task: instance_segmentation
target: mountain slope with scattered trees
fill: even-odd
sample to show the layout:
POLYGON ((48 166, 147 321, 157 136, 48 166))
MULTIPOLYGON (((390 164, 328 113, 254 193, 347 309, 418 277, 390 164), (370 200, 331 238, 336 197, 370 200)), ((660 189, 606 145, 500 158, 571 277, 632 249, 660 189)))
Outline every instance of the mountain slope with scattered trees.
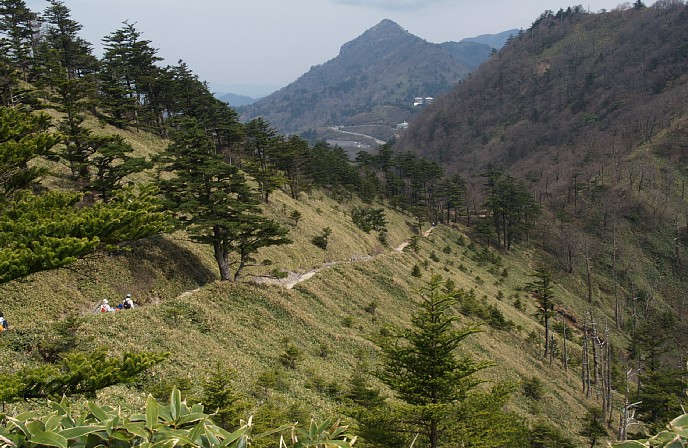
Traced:
POLYGON ((684 105, 688 88, 688 27, 688 6, 683 1, 658 1, 649 7, 639 1, 608 12, 590 14, 580 6, 542 13, 530 28, 513 37, 505 47, 450 93, 440 97, 411 124, 408 130, 395 144, 393 150, 427 158, 464 178, 468 186, 464 216, 489 216, 492 226, 473 225, 476 233, 507 250, 513 237, 540 247, 544 252, 542 263, 557 279, 586 298, 591 312, 603 314, 606 325, 624 333, 630 341, 620 359, 628 376, 646 396, 637 407, 643 421, 653 420, 643 410, 661 396, 670 401, 678 398, 667 389, 685 390, 685 370, 682 361, 687 345, 684 294, 687 286, 688 220, 686 128, 688 121, 684 105), (539 209, 519 206, 523 198, 532 198, 539 209), (538 226, 526 224, 525 217, 536 217, 538 226), (667 381, 664 395, 659 377, 667 381))
MULTIPOLYGON (((164 67, 150 42, 129 22, 105 37, 104 57, 96 59, 63 1, 51 0, 42 15, 29 11, 23 0, 0 0, 0 45, 6 50, 0 60, 0 261, 2 268, 0 306, 11 325, 0 337, 0 398, 8 415, 0 434, 18 446, 41 444, 63 447, 102 443, 129 445, 143 441, 211 446, 216 438, 258 446, 279 442, 279 431, 266 441, 249 437, 252 426, 238 419, 254 414, 256 434, 289 421, 325 420, 310 425, 307 438, 319 446, 350 446, 354 439, 333 417, 355 422, 361 446, 455 445, 524 447, 594 445, 601 439, 634 437, 664 426, 685 404, 685 370, 677 367, 685 332, 681 318, 681 263, 685 242, 680 229, 647 226, 642 245, 629 244, 629 236, 640 238, 637 227, 595 207, 608 191, 616 192, 608 177, 573 185, 562 215, 553 213, 547 196, 534 194, 534 181, 492 164, 478 178, 444 170, 440 164, 387 144, 350 162, 341 147, 280 134, 261 117, 242 124, 236 111, 214 97, 184 62, 164 67), (44 398, 107 402, 108 406, 88 405, 89 414, 71 421, 67 400, 49 405, 55 416, 43 419, 44 398), (133 291, 136 308, 112 313, 93 312, 102 298, 117 298, 133 291), (260 278, 276 279, 316 268, 318 273, 291 289, 259 283, 260 278), (566 246, 548 245, 553 231, 569 232, 566 246), (215 411, 212 424, 196 403, 202 401, 215 411), (172 397, 169 409, 152 398, 172 397)), ((675 191, 662 186, 649 165, 631 181, 636 199, 664 190, 673 202, 675 191)), ((539 18, 561 24, 579 17, 581 10, 569 10, 539 18)), ((676 1, 662 10, 669 17, 685 5, 676 1)), ((282 434, 299 434, 291 423, 282 434)), ((667 154, 681 154, 675 146, 667 145, 667 154)))

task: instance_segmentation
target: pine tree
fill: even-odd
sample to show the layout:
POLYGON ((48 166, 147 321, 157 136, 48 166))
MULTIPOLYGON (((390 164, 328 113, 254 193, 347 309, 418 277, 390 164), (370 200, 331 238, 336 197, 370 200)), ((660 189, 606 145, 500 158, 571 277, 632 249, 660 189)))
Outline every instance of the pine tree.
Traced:
POLYGON ((132 125, 138 128, 142 125, 154 126, 158 128, 162 125, 162 110, 158 97, 157 87, 160 70, 155 64, 162 59, 156 55, 157 50, 152 47, 150 41, 141 39, 141 34, 134 25, 125 21, 122 27, 104 38, 103 42, 105 50, 101 63, 101 69, 99 73, 102 102, 115 125, 122 127, 126 125, 132 125))
POLYGON ((18 91, 19 87, 20 74, 7 59, 0 56, 0 106, 13 106, 16 104, 19 97, 18 91))
POLYGON ((33 115, 10 108, 0 108, 0 284, 38 272, 64 266, 98 250, 111 250, 119 248, 124 244, 166 230, 165 214, 159 211, 155 197, 149 189, 123 190, 117 193, 109 203, 98 202, 88 205, 81 202, 81 193, 49 191, 41 194, 35 194, 34 190, 45 171, 37 168, 32 161, 48 154, 61 138, 58 134, 47 132, 51 123, 46 115, 33 115))
POLYGON ((274 163, 276 168, 284 172, 286 175, 292 198, 298 200, 301 191, 304 186, 304 175, 307 153, 308 155, 308 142, 297 136, 290 136, 285 142, 277 147, 273 157, 274 163))
POLYGON ((50 118, 44 114, 30 114, 11 107, 0 107, 0 207, 4 200, 8 200, 18 191, 30 188, 36 184, 41 175, 45 173, 44 169, 28 163, 36 158, 48 156, 54 146, 60 142, 62 138, 59 134, 49 131, 51 125, 50 118))
POLYGON ((544 358, 547 359, 550 353, 550 343, 549 320, 554 314, 554 295, 552 283, 551 274, 544 270, 539 270, 531 276, 536 277, 535 281, 527 284, 526 288, 537 301, 539 312, 542 318, 542 322, 545 329, 545 341, 544 358))
POLYGON ((453 326, 457 318, 449 314, 457 302, 457 291, 442 291, 444 283, 440 276, 435 276, 420 290, 421 300, 418 310, 412 318, 412 328, 398 333, 393 337, 383 340, 381 345, 384 361, 380 379, 391 388, 404 404, 397 409, 399 418, 397 423, 407 426, 408 431, 421 434, 426 437, 431 448, 438 447, 449 422, 452 410, 469 396, 470 391, 482 382, 474 375, 492 363, 474 360, 470 355, 457 356, 456 351, 465 338, 479 330, 473 327, 456 330, 453 326))
POLYGON ((254 261, 251 257, 261 247, 291 243, 286 236, 287 231, 262 215, 255 196, 237 167, 226 163, 223 156, 194 119, 185 118, 177 121, 177 129, 172 135, 172 143, 160 159, 159 171, 173 174, 171 178, 160 180, 160 185, 169 207, 176 215, 192 239, 197 242, 212 245, 222 280, 238 280, 242 269, 254 261), (237 267, 232 276, 229 256, 232 252, 238 254, 237 267))
POLYGON ((671 420, 681 414, 683 409, 688 403, 685 392, 688 388, 688 375, 684 369, 677 369, 664 366, 656 368, 649 368, 641 372, 640 377, 641 386, 639 391, 638 420, 645 422, 654 430, 661 430, 667 421, 671 420))
POLYGON ((237 393, 232 384, 234 379, 233 372, 217 364, 209 374, 203 383, 203 405, 214 414, 213 420, 221 427, 227 430, 235 429, 238 425, 243 412, 246 410, 247 406, 244 402, 241 395, 237 393))
POLYGON ((45 58, 50 53, 54 54, 55 60, 61 68, 61 73, 57 74, 61 79, 75 79, 94 74, 98 67, 98 62, 92 53, 92 44, 77 35, 83 26, 72 19, 70 10, 60 0, 48 0, 49 5, 43 13, 47 29, 41 39, 44 44, 43 50, 45 58))
POLYGON ((63 135, 63 144, 57 152, 71 171, 71 179, 82 186, 87 182, 90 176, 89 167, 89 158, 97 150, 100 140, 94 137, 89 129, 83 126, 85 118, 83 112, 87 109, 89 86, 93 86, 92 80, 86 78, 81 79, 59 79, 55 81, 57 94, 56 99, 59 103, 56 108, 65 114, 58 124, 58 129, 63 135))
POLYGON ((63 356, 60 365, 47 364, 37 367, 27 367, 11 373, 0 373, 0 402, 14 402, 39 398, 59 399, 64 396, 82 395, 88 398, 95 398, 97 391, 116 384, 129 384, 135 381, 140 374, 166 359, 169 355, 154 353, 137 353, 127 352, 118 357, 108 355, 105 348, 100 348, 89 353, 70 353, 63 356))
POLYGON ((131 156, 134 148, 120 136, 97 137, 96 151, 90 158, 88 162, 91 169, 88 189, 98 197, 107 202, 124 186, 127 176, 152 167, 152 163, 144 158, 131 156))
POLYGON ((458 210, 463 206, 467 189, 465 180, 458 174, 451 177, 446 177, 441 179, 438 185, 436 194, 437 200, 442 208, 446 210, 446 221, 448 224, 451 220, 451 211, 454 211, 453 215, 455 223, 458 219, 458 210))
POLYGON ((594 448, 600 438, 608 436, 607 432, 604 425, 604 413, 600 408, 592 407, 587 410, 582 422, 582 428, 580 432, 580 435, 586 438, 590 441, 590 448, 594 448))
POLYGON ((33 55, 33 47, 34 41, 38 32, 39 22, 39 17, 37 13, 31 11, 27 6, 24 0, 0 0, 0 37, 0 48, 15 67, 23 73, 25 81, 32 63, 33 55))
POLYGON ((485 207, 491 212, 494 226, 499 246, 506 250, 510 250, 513 243, 528 240, 531 229, 537 217, 541 212, 540 207, 532 198, 523 182, 505 174, 500 170, 490 167, 489 171, 482 175, 487 178, 486 184, 488 196, 485 202, 485 207))
POLYGON ((244 127, 244 133, 242 141, 245 152, 252 157, 253 161, 246 163, 247 172, 255 179, 258 184, 262 199, 266 203, 268 203, 270 194, 286 182, 286 180, 283 175, 276 170, 271 160, 277 147, 283 143, 283 139, 261 118, 257 118, 247 123, 244 127))

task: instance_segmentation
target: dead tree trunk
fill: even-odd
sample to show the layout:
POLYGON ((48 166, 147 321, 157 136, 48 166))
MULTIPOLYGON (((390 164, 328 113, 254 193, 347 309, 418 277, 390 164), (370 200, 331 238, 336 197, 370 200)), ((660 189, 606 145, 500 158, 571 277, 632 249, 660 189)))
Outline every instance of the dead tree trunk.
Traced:
POLYGON ((590 398, 590 376, 589 355, 588 351, 589 335, 587 320, 584 324, 582 347, 581 373, 582 379, 582 390, 586 398, 590 398))
POLYGON ((592 302, 592 284, 591 275, 590 260, 588 244, 587 239, 585 242, 585 257, 586 269, 587 279, 588 299, 588 303, 591 304, 592 302))
POLYGON ((605 390, 607 407, 606 411, 608 415, 607 426, 609 428, 611 428, 612 422, 613 402, 612 387, 612 351, 611 342, 609 338, 609 334, 607 325, 605 325, 606 354, 606 386, 605 390))
POLYGON ((594 383, 596 391, 596 394, 599 398, 600 378, 600 366, 598 348, 599 342, 599 337, 597 333, 596 324, 592 316, 592 312, 590 312, 591 326, 591 346, 593 358, 593 367, 594 383))
POLYGON ((622 318, 621 313, 620 302, 617 291, 617 266, 616 268, 617 255, 616 224, 613 228, 613 255, 612 262, 613 284, 614 311, 615 325, 616 329, 620 331, 621 325, 621 320, 622 318))
POLYGON ((568 364, 567 343, 567 335, 566 331, 567 329, 566 325, 566 321, 563 315, 562 314, 563 334, 563 365, 565 370, 568 370, 568 364))

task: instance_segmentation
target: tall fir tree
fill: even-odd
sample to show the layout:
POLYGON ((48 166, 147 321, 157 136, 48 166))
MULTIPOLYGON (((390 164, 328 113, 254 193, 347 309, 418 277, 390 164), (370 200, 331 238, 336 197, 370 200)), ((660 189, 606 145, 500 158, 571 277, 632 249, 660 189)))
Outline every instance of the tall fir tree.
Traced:
POLYGON ((104 52, 99 73, 101 100, 113 123, 120 127, 127 125, 138 127, 143 125, 155 129, 160 129, 162 125, 162 109, 158 99, 157 86, 161 71, 155 64, 163 59, 157 56, 157 50, 151 46, 151 41, 141 39, 142 33, 136 29, 134 25, 125 21, 120 29, 103 38, 104 52))
POLYGON ((482 175, 486 178, 487 196, 485 206, 491 214, 499 246, 503 249, 510 250, 513 244, 522 241, 527 241, 536 219, 541 212, 540 207, 530 195, 524 183, 491 166, 487 173, 482 175))
POLYGON ((536 300, 542 324, 545 330, 544 356, 545 360, 549 357, 551 348, 550 333, 550 319, 554 314, 555 299, 551 275, 550 272, 541 269, 532 274, 535 280, 526 284, 525 288, 532 296, 536 300))
POLYGON ((9 61, 23 74, 24 80, 28 80, 27 75, 32 64, 34 44, 38 34, 40 22, 39 15, 28 8, 24 0, 0 0, 0 47, 9 61))
POLYGON ((242 142, 246 153, 251 156, 251 161, 248 161, 244 164, 248 173, 255 179, 258 184, 262 199, 266 203, 268 203, 270 194, 286 182, 285 178, 274 166, 271 160, 277 147, 282 144, 283 140, 269 124, 261 118, 257 118, 245 124, 242 142))
POLYGON ((433 276, 426 286, 420 289, 421 300, 417 311, 411 319, 412 327, 382 341, 383 367, 379 377, 404 404, 396 409, 397 423, 403 430, 423 435, 429 448, 436 448, 441 445, 451 421, 451 416, 457 405, 467 399, 472 390, 482 382, 475 374, 493 364, 486 361, 478 361, 467 355, 457 355, 457 350, 466 337, 479 331, 475 326, 457 330, 453 326, 458 317, 450 314, 456 304, 459 291, 443 289, 444 282, 440 276, 433 276))
POLYGON ((61 0, 48 0, 49 5, 45 10, 43 15, 47 29, 40 39, 48 46, 44 50, 55 55, 56 60, 62 70, 61 76, 67 79, 74 79, 94 74, 98 68, 98 61, 92 53, 92 44, 77 35, 84 26, 71 18, 71 11, 61 0))

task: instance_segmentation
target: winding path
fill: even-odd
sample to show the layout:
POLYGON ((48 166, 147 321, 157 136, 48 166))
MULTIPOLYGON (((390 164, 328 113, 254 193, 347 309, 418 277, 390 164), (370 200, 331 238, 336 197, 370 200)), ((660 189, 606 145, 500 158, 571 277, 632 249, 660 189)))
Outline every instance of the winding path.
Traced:
MULTIPOLYGON (((256 283, 262 284, 279 285, 283 286, 287 289, 291 289, 298 284, 313 277, 317 273, 322 270, 338 264, 347 263, 354 263, 372 259, 383 254, 373 256, 365 256, 353 257, 347 261, 335 261, 326 263, 321 266, 302 273, 289 271, 285 278, 277 278, 273 276, 252 276, 252 280, 256 283)), ((403 242, 391 252, 393 253, 401 253, 411 243, 410 239, 403 242)), ((434 227, 431 227, 422 233, 423 237, 428 237, 431 233, 434 227)))

